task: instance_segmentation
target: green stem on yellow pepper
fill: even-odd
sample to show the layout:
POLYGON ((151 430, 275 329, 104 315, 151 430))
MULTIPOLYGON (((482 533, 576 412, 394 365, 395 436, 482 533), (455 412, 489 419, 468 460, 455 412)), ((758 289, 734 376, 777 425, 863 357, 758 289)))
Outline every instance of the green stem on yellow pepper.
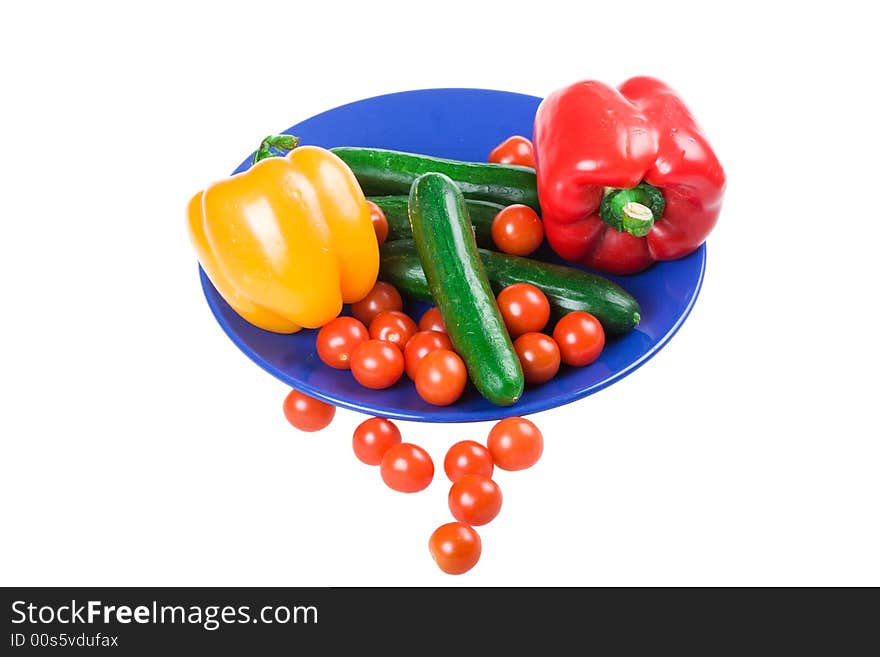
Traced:
POLYGON ((299 138, 293 135, 282 134, 278 135, 271 135, 264 138, 256 152, 253 159, 254 164, 266 158, 275 156, 279 153, 272 151, 278 151, 284 154, 296 148, 299 144, 299 138))

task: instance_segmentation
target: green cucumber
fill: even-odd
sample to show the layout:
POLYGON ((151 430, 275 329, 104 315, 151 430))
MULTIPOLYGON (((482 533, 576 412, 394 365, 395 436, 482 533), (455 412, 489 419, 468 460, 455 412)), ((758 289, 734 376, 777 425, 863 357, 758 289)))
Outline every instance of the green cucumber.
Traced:
POLYGON ((502 205, 526 204, 540 214, 537 191, 535 170, 527 167, 483 162, 466 162, 384 149, 353 147, 338 147, 330 149, 351 168, 367 196, 408 194, 415 179, 422 174, 429 172, 437 172, 445 174, 455 182, 466 198, 488 201, 502 205))
POLYGON ((462 359, 475 386, 484 397, 496 405, 509 406, 517 402, 523 392, 524 378, 521 366, 495 300, 494 294, 479 256, 464 197, 454 181, 442 173, 430 172, 415 178, 409 196, 409 213, 415 250, 431 296, 439 309, 451 342, 462 359))
MULTIPOLYGON (((490 281, 497 290, 515 283, 531 283, 543 291, 549 300, 554 321, 568 312, 585 311, 595 315, 609 336, 624 334, 639 324, 641 310, 636 300, 618 285, 600 276, 575 268, 479 249, 478 252, 490 281)), ((380 250, 380 278, 393 284, 402 293, 417 299, 431 302, 433 298, 412 239, 385 243, 380 250)))
MULTIPOLYGON (((380 207, 385 215, 389 225, 388 241, 413 238, 408 215, 408 197, 403 195, 394 195, 390 196, 378 196, 366 197, 380 207)), ((495 217, 505 206, 494 203, 466 198, 465 202, 471 222, 474 228, 477 245, 487 248, 494 248, 491 230, 492 223, 495 217)))

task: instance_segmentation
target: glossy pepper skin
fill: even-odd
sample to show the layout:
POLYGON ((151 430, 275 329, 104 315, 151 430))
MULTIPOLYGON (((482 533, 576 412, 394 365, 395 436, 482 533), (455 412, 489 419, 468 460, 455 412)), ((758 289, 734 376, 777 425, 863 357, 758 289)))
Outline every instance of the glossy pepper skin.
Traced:
POLYGON ((219 293, 239 315, 257 327, 280 333, 293 333, 303 328, 318 328, 339 315, 343 304, 361 300, 375 284, 379 264, 378 245, 366 200, 350 168, 330 151, 314 146, 302 146, 281 157, 273 157, 259 161, 248 170, 211 185, 194 196, 188 207, 189 233, 201 266, 219 293))
POLYGON ((652 77, 634 77, 615 89, 598 81, 582 81, 556 91, 539 104, 534 125, 538 191, 547 242, 562 257, 608 273, 627 274, 642 271, 656 261, 681 258, 699 248, 717 222, 726 182, 722 167, 687 107, 670 87, 652 77), (661 194, 653 208, 653 224, 644 236, 627 232, 604 215, 603 201, 609 192, 640 186, 661 194))

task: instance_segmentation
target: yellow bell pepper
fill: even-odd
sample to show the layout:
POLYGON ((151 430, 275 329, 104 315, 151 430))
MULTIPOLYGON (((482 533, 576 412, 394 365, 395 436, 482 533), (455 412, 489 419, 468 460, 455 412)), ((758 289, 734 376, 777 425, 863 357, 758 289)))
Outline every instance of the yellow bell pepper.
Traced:
POLYGON ((376 283, 379 262, 378 245, 366 200, 354 174, 342 160, 328 150, 313 145, 293 149, 285 156, 262 159, 248 170, 215 183, 193 196, 188 209, 190 235, 201 265, 217 291, 241 317, 260 328, 280 333, 293 333, 303 327, 318 328, 339 315, 343 304, 362 300, 376 283))

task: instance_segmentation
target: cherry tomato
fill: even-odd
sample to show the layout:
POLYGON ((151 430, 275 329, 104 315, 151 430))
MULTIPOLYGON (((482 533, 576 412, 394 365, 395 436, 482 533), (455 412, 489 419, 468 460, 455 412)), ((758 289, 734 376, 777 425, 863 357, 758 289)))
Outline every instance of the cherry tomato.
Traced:
POLYGON ((359 460, 366 464, 375 466, 380 465, 385 452, 393 446, 400 443, 402 439, 400 431, 394 423, 387 419, 378 417, 374 417, 366 420, 357 426, 354 432, 352 442, 353 451, 359 460))
POLYGON ((463 361, 455 352, 447 349, 438 349, 427 354, 417 368, 415 380, 416 390, 423 400, 433 405, 444 406, 451 404, 460 398, 464 390, 467 380, 467 371, 463 361))
POLYGON ((448 504, 452 514, 455 519, 473 526, 485 525, 497 516, 502 506, 502 495, 500 487, 491 478, 480 475, 465 475, 452 484, 448 496, 448 504))
POLYGON ((391 488, 396 491, 408 493, 417 492, 426 488, 433 479, 434 471, 434 466, 430 456, 422 447, 409 443, 400 443, 390 447, 384 454, 380 464, 380 470, 383 481, 391 488))
POLYGON ((526 469, 534 465, 541 457, 543 450, 543 437, 539 429, 530 421, 521 417, 508 417, 496 423, 491 430, 488 438, 487 445, 496 466, 504 470, 512 471, 526 469))
POLYGON ((328 426, 334 418, 336 410, 335 406, 319 400, 292 389, 285 398, 283 405, 283 413, 290 424, 301 431, 312 432, 320 430, 328 426))
POLYGON ((350 369, 351 356, 355 348, 370 338, 365 326, 355 318, 343 316, 336 318, 321 328, 316 336, 316 349, 319 357, 325 364, 337 369, 350 369))
POLYGON ((370 217, 377 237, 378 245, 380 246, 386 241, 389 231, 389 227, 387 219, 383 211, 378 205, 371 201, 367 201, 370 213, 370 217))
POLYGON ((491 232, 493 241, 500 251, 513 255, 526 256, 538 249, 544 238, 544 231, 542 221, 531 207, 515 204, 506 207, 499 212, 492 221, 491 232))
POLYGON ((561 361, 560 350, 553 338, 542 333, 531 332, 522 335, 515 340, 513 345, 521 364, 526 382, 532 384, 541 384, 553 378, 559 370, 561 361))
POLYGON ((599 356, 604 348, 605 338, 604 329, 596 317, 589 313, 581 311, 576 311, 567 314, 560 319, 553 331, 553 338, 557 343, 560 351, 562 362, 574 366, 583 366, 594 362, 599 356))
POLYGON ((402 350, 409 340, 418 330, 416 323, 407 315, 401 311, 382 311, 374 318, 369 327, 370 338, 394 343, 402 350))
POLYGON ((456 443, 449 448, 444 460, 444 469, 447 476, 453 483, 465 475, 482 475, 490 478, 494 470, 494 463, 491 454, 487 448, 481 444, 471 440, 464 440, 456 443))
POLYGON ((519 135, 513 135, 504 140, 490 152, 488 162, 507 164, 513 164, 535 168, 534 148, 532 142, 528 139, 519 135))
POLYGON ((452 343, 446 334, 432 330, 416 332, 407 342, 404 349, 405 365, 406 372, 410 379, 415 380, 417 369, 419 365, 427 354, 439 349, 453 350, 452 343))
POLYGON ((482 548, 480 536, 474 529, 465 523, 457 522, 450 522, 439 527, 433 532, 429 540, 429 549, 432 557, 442 571, 448 574, 456 575, 465 573, 475 566, 480 557, 482 548))
POLYGON ((497 303, 503 319, 511 337, 516 338, 524 333, 541 331, 546 325, 550 316, 550 306, 546 295, 537 287, 528 283, 516 283, 501 290, 497 297, 497 303))
POLYGON ((351 362, 351 370, 354 377, 358 382, 365 387, 373 389, 382 389, 390 387, 399 380, 404 370, 405 364, 403 354, 395 344, 386 341, 369 339, 356 348, 352 355, 351 362))
POLYGON ((422 315, 419 321, 419 330, 422 331, 434 330, 443 333, 447 332, 440 312, 437 307, 432 307, 422 315))
POLYGON ((380 312, 393 310, 401 311, 403 306, 401 295, 393 285, 383 281, 377 281, 369 293, 360 301, 351 304, 351 314, 366 326, 370 325, 372 321, 380 312))

